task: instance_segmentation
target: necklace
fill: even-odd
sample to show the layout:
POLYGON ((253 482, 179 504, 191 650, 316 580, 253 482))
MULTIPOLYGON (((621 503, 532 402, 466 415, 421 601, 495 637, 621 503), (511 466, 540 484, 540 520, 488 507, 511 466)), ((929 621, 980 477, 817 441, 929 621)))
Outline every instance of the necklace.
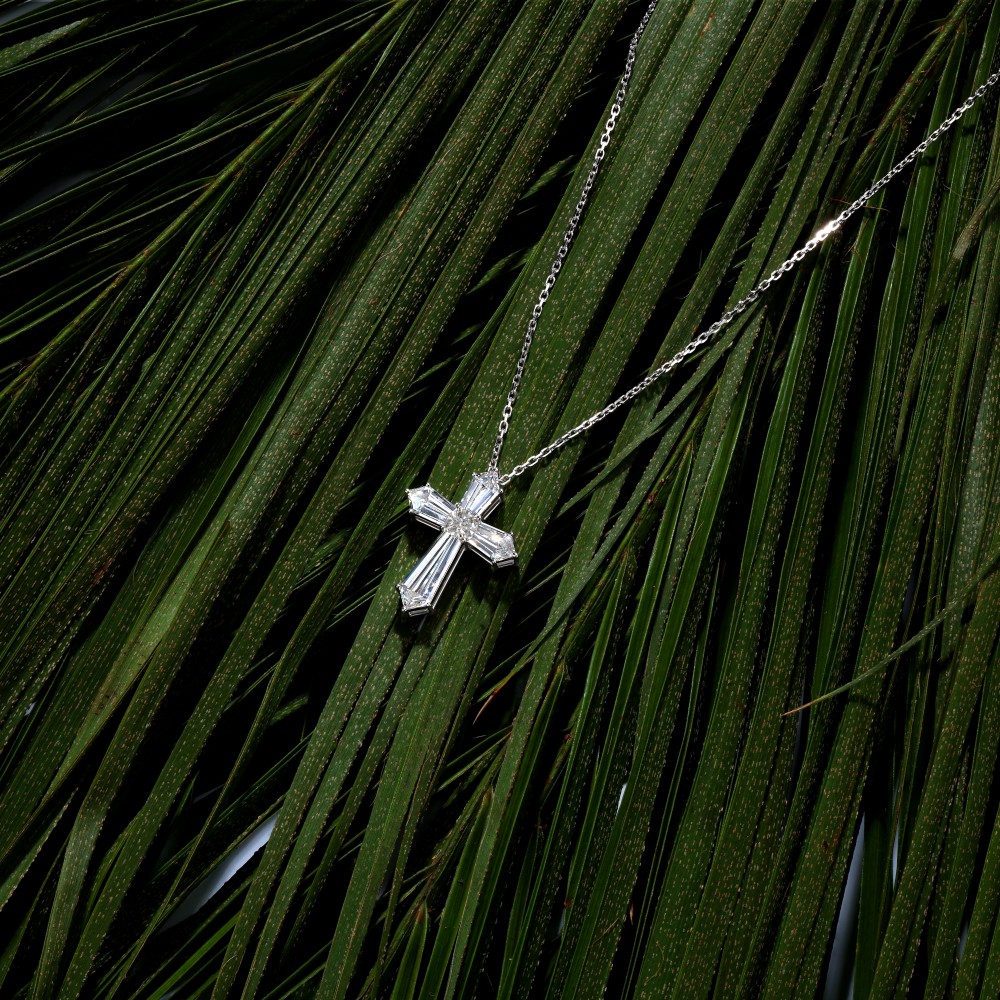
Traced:
POLYGON ((429 484, 407 491, 410 513, 420 522, 439 530, 439 536, 398 588, 404 612, 415 617, 432 611, 466 548, 472 550, 497 570, 517 563, 514 535, 488 524, 485 519, 500 505, 504 486, 625 405, 652 384, 685 361, 759 298, 765 291, 838 230, 879 191, 945 133, 1000 79, 1000 70, 994 72, 914 148, 836 217, 823 225, 800 248, 677 353, 657 367, 626 392, 505 473, 499 471, 499 460, 534 336, 545 305, 572 244, 624 102, 637 53, 638 43, 659 0, 651 1, 631 39, 623 74, 581 193, 526 328, 487 470, 473 475, 469 486, 458 504, 449 501, 429 484))

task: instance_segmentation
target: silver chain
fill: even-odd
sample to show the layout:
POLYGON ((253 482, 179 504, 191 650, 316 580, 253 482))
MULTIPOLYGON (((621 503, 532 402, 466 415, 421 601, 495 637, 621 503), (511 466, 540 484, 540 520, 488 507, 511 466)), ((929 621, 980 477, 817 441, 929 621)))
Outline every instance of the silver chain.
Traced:
MULTIPOLYGON (((1000 78, 999 70, 994 72, 943 121, 903 158, 837 216, 818 229, 813 236, 734 305, 674 355, 620 396, 499 477, 499 485, 503 487, 614 412, 687 359, 758 299, 760 295, 838 230, 880 190, 959 121, 962 117, 1000 78)), ((625 98, 635 60, 638 43, 658 2, 652 0, 630 42, 628 55, 618 91, 606 122, 587 178, 556 255, 529 320, 493 448, 489 470, 497 472, 501 452, 538 322, 575 236, 625 98)))
MULTIPOLYGON (((561 243, 528 322, 520 353, 497 433, 489 469, 496 471, 532 342, 542 312, 575 236, 591 191, 607 149, 625 98, 636 57, 638 43, 659 0, 652 0, 631 39, 625 66, 617 94, 598 144, 591 167, 561 243)), ((501 477, 501 486, 521 472, 513 472, 501 477)), ((535 465, 540 460, 540 456, 532 456, 535 465)))

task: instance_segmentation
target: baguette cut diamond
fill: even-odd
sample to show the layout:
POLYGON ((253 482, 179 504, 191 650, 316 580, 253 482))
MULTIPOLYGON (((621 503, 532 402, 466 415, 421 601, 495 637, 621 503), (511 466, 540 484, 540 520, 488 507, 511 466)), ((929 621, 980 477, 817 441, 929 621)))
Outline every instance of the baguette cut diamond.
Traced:
POLYGON ((428 551, 402 583, 397 585, 404 611, 412 616, 424 615, 432 610, 455 568, 464 550, 468 548, 497 568, 507 567, 517 562, 514 536, 482 521, 501 503, 502 494, 496 469, 473 475, 466 493, 458 504, 453 504, 429 485, 407 490, 410 512, 420 522, 439 529, 440 534, 428 551))

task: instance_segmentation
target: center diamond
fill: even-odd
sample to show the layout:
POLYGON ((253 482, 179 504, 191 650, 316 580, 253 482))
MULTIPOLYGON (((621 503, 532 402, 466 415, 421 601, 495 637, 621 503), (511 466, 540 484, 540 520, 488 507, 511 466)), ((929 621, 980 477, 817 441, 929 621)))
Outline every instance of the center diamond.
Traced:
POLYGON ((460 506, 458 506, 444 518, 443 530, 457 537, 462 543, 467 542, 470 536, 481 522, 479 515, 460 506))

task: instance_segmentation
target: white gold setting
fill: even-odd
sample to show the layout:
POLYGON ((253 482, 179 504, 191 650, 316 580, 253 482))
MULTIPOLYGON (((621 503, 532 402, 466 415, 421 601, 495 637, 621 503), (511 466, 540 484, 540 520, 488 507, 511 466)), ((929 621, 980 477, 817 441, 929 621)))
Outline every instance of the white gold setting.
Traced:
POLYGON ((454 504, 429 485, 407 490, 410 512, 420 522, 439 529, 439 536, 403 582, 397 586, 404 611, 411 616, 425 615, 433 609, 464 551, 470 549, 497 569, 513 565, 518 560, 513 535, 486 523, 483 519, 499 506, 502 496, 498 475, 495 470, 474 474, 465 494, 458 504, 454 504))

